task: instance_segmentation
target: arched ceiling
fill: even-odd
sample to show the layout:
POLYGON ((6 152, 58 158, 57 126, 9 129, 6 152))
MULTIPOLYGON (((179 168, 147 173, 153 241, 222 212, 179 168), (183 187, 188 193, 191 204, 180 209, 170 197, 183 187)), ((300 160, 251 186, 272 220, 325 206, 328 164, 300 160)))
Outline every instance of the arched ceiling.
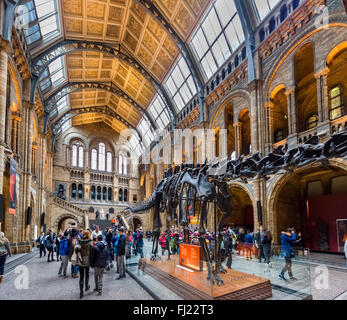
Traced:
MULTIPOLYGON (((113 47, 120 46, 121 50, 134 58, 158 83, 162 83, 167 73, 179 55, 179 50, 173 39, 161 24, 140 4, 135 0, 59 0, 60 19, 63 38, 67 40, 78 40, 100 42, 113 47)), ((150 82, 137 70, 111 55, 93 51, 77 51, 66 54, 63 58, 66 72, 66 82, 82 82, 95 81, 108 83, 113 82, 143 108, 147 109, 156 94, 156 90, 150 82)), ((170 23, 179 36, 185 41, 212 0, 162 0, 153 2, 170 23)), ((123 99, 111 93, 98 90, 84 90, 68 94, 70 108, 107 105, 135 127, 143 117, 141 113, 123 99)), ((84 114, 72 118, 72 126, 88 123, 109 120, 108 124, 119 131, 125 124, 115 125, 117 120, 98 114, 84 114)), ((52 87, 43 92, 44 100, 58 88, 53 83, 52 87)), ((37 55, 43 52, 36 49, 37 55)), ((59 119, 60 115, 53 118, 59 119)))

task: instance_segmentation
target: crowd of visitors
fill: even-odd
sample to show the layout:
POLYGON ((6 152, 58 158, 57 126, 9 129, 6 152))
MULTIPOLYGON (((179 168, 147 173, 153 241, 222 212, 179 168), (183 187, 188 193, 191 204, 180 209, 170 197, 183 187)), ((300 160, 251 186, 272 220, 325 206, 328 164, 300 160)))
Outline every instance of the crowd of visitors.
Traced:
MULTIPOLYGON (((103 284, 103 276, 106 271, 110 271, 116 263, 117 281, 125 277, 125 259, 129 259, 133 255, 143 258, 144 236, 142 227, 138 227, 135 231, 128 231, 122 226, 112 224, 112 228, 107 228, 103 233, 96 224, 91 229, 81 230, 69 228, 64 231, 60 230, 57 234, 50 230, 46 233, 42 233, 36 240, 41 258, 47 256, 47 262, 56 261, 60 263, 58 276, 66 278, 69 261, 71 265, 71 278, 79 278, 80 298, 83 298, 85 291, 90 290, 89 280, 90 268, 94 269, 95 292, 102 296, 103 284)), ((231 269, 234 254, 245 257, 247 262, 256 257, 260 263, 265 262, 271 269, 272 243, 272 235, 270 230, 264 230, 261 225, 255 232, 242 227, 236 227, 232 225, 227 227, 219 234, 220 246, 222 261, 226 261, 226 267, 231 269)), ((284 274, 288 273, 290 280, 298 280, 293 276, 292 265, 292 260, 297 252, 303 249, 303 238, 300 232, 296 233, 294 228, 289 228, 281 234, 281 255, 284 259, 285 264, 278 278, 287 280, 284 274)), ((162 233, 159 238, 159 243, 162 256, 169 255, 179 255, 180 244, 185 242, 183 230, 173 228, 162 233)), ((0 232, 0 283, 2 282, 6 260, 11 254, 10 244, 3 232, 0 232)), ((214 258, 215 244, 216 240, 215 233, 207 231, 205 235, 206 243, 212 258, 214 258)), ((201 240, 197 228, 188 230, 189 244, 199 245, 201 240)), ((147 231, 146 237, 153 240, 155 232, 147 231)), ((347 240, 345 244, 345 255, 347 260, 347 240)))

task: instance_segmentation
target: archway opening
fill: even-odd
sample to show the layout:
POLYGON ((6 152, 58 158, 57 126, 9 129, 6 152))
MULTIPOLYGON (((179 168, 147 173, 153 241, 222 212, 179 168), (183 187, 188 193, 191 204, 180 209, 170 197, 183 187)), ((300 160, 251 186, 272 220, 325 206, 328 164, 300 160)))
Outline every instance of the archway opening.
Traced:
POLYGON ((69 228, 73 228, 77 229, 79 227, 78 225, 78 221, 75 219, 71 217, 64 217, 60 219, 58 223, 58 231, 63 231, 69 228))
POLYGON ((232 103, 228 104, 225 110, 225 114, 227 133, 227 151, 228 155, 230 155, 234 152, 236 151, 235 138, 234 118, 234 112, 232 103))
POLYGON ((243 109, 240 114, 239 119, 241 126, 241 144, 240 148, 241 154, 245 155, 245 156, 251 153, 252 152, 251 147, 251 129, 250 118, 250 114, 248 109, 243 109))
POLYGON ((280 239, 280 233, 290 227, 294 227, 297 232, 302 232, 303 238, 303 246, 315 250, 320 251, 339 252, 343 251, 343 240, 347 235, 347 172, 332 166, 322 168, 308 168, 292 175, 283 185, 280 189, 275 205, 276 225, 278 239, 280 239))
POLYGON ((273 131, 272 133, 274 142, 277 143, 287 138, 289 134, 288 117, 288 110, 287 97, 285 94, 285 88, 284 88, 277 92, 272 101, 274 105, 273 112, 273 131))
POLYGON ((142 226, 142 222, 141 221, 139 218, 135 218, 135 216, 132 220, 130 217, 129 223, 129 227, 134 231, 142 226))
POLYGON ((341 50, 328 62, 328 66, 330 71, 328 74, 329 106, 329 114, 330 120, 335 120, 344 116, 347 115, 347 80, 346 76, 347 64, 347 48, 345 47, 341 50))
MULTIPOLYGON (((254 212, 253 205, 251 199, 249 195, 243 188, 237 186, 233 186, 230 188, 232 196, 232 213, 230 217, 226 221, 225 226, 233 226, 238 228, 241 227, 246 230, 254 230, 254 212)), ((218 217, 221 218, 221 215, 218 217)))
POLYGON ((312 44, 308 43, 298 50, 295 56, 295 72, 296 92, 297 112, 298 118, 297 116, 298 129, 300 133, 314 128, 318 125, 318 110, 317 91, 317 87, 314 69, 314 50, 312 44))

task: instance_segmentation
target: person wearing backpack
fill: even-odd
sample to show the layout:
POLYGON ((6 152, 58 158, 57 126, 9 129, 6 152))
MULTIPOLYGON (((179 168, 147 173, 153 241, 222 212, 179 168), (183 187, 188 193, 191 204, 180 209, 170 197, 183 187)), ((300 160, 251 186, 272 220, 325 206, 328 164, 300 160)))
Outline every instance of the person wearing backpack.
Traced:
POLYGON ((124 258, 126 250, 126 243, 125 228, 123 227, 121 227, 119 231, 120 235, 117 245, 117 255, 119 270, 119 274, 118 278, 115 279, 118 280, 126 276, 125 273, 125 269, 124 258))
POLYGON ((94 268, 94 272, 95 286, 94 291, 98 292, 99 297, 100 296, 102 295, 103 283, 103 276, 106 266, 107 268, 108 250, 107 245, 105 241, 103 241, 103 239, 102 235, 98 235, 97 240, 98 241, 94 247, 92 252, 91 259, 91 267, 94 268))
POLYGON ((62 261, 59 270, 58 275, 63 277, 66 278, 66 274, 68 265, 70 249, 68 237, 69 233, 68 232, 64 232, 64 235, 60 242, 60 246, 59 250, 62 261))
POLYGON ((54 260, 54 256, 53 258, 54 250, 54 239, 53 234, 51 230, 49 230, 47 235, 45 239, 46 243, 46 247, 48 251, 48 255, 47 262, 55 261, 54 260), (51 256, 51 261, 50 259, 51 256))

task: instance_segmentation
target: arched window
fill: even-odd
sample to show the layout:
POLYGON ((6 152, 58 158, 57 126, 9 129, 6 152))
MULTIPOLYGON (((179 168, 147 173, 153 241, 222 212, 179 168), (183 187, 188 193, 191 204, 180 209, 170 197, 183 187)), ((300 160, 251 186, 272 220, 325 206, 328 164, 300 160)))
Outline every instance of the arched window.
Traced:
POLYGON ((102 194, 102 198, 105 202, 107 198, 107 188, 105 187, 103 187, 102 194))
POLYGON ((96 149, 92 149, 91 156, 91 169, 93 170, 97 170, 97 151, 96 149))
POLYGON ((112 201, 112 189, 110 186, 108 189, 108 201, 112 201))
POLYGON ((92 186, 91 189, 91 199, 94 200, 95 200, 95 193, 96 189, 95 191, 95 186, 92 186))
POLYGON ((119 189, 119 201, 122 202, 123 200, 123 190, 121 189, 119 189))
POLYGON ((283 129, 278 129, 275 133, 274 142, 276 143, 284 139, 284 133, 283 129))
POLYGON ((105 171, 105 144, 103 143, 99 143, 99 152, 98 159, 99 163, 98 164, 98 169, 101 171, 105 171))
POLYGON ((76 199, 76 185, 74 182, 71 187, 71 198, 76 199))
POLYGON ((312 115, 307 119, 305 127, 305 130, 308 130, 316 127, 318 123, 319 119, 317 114, 314 114, 312 115))
POLYGON ((330 120, 334 120, 343 116, 344 115, 343 94, 342 88, 341 86, 337 86, 335 87, 329 91, 329 102, 330 120))
POLYGON ((77 166, 77 147, 78 146, 74 145, 72 147, 72 158, 71 165, 75 167, 77 166))
POLYGON ((123 157, 121 154, 119 157, 119 174, 123 174, 123 157))
POLYGON ((112 154, 111 152, 107 152, 107 172, 112 172, 112 154))
POLYGON ((78 167, 83 168, 84 164, 84 149, 81 145, 78 149, 78 167))
POLYGON ((78 199, 83 199, 83 186, 84 185, 80 184, 78 186, 78 199))
POLYGON ((126 188, 124 191, 124 202, 127 202, 128 200, 128 191, 126 188))
POLYGON ((123 157, 123 174, 126 175, 127 175, 127 159, 124 155, 123 157))
POLYGON ((101 188, 99 185, 97 188, 97 200, 101 200, 101 188))

